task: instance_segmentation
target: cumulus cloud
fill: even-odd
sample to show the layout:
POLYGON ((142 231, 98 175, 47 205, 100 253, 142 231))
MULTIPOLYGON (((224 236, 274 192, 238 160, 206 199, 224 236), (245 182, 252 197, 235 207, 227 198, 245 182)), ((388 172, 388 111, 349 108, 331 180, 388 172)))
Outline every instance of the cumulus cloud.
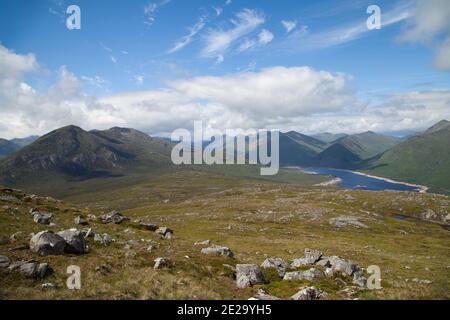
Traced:
POLYGON ((205 45, 202 51, 202 55, 206 57, 216 57, 225 53, 233 43, 252 32, 265 22, 264 15, 255 10, 247 9, 243 9, 236 14, 235 18, 230 20, 232 26, 227 29, 215 29, 209 30, 208 34, 205 37, 205 45))
POLYGON ((243 72, 221 76, 205 76, 169 82, 165 88, 136 92, 129 92, 99 97, 89 97, 82 92, 83 81, 63 66, 58 71, 58 80, 46 90, 41 92, 26 83, 26 74, 40 68, 34 56, 17 54, 0 45, 0 137, 11 138, 44 133, 64 125, 75 124, 87 129, 104 129, 114 126, 132 127, 153 134, 168 134, 178 128, 191 129, 194 121, 202 120, 205 126, 212 129, 265 128, 298 131, 308 133, 323 131, 339 132, 384 131, 422 129, 444 118, 450 119, 450 90, 405 93, 388 97, 381 104, 369 105, 357 100, 352 77, 346 74, 315 70, 308 67, 275 67, 252 72, 243 72))
POLYGON ((450 1, 446 0, 419 0, 417 3, 417 7, 415 13, 406 28, 404 32, 400 37, 401 40, 414 43, 416 42, 435 45, 437 47, 436 58, 435 62, 437 67, 444 70, 450 70, 450 1))

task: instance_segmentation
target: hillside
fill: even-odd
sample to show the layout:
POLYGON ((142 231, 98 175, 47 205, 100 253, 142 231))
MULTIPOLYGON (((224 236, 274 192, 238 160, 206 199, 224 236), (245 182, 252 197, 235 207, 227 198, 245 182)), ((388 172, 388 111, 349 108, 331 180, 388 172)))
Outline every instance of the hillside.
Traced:
POLYGON ((330 133, 326 132, 322 133, 320 133, 312 135, 310 136, 312 137, 322 141, 326 143, 331 143, 341 138, 348 136, 348 135, 343 133, 337 134, 330 133))
POLYGON ((43 136, 33 143, 23 148, 14 154, 0 162, 0 181, 9 185, 25 186, 34 184, 44 177, 51 177, 51 180, 82 180, 97 177, 122 175, 130 171, 141 169, 150 170, 170 164, 170 144, 161 140, 152 138, 147 135, 136 130, 123 128, 113 128, 108 130, 87 132, 77 126, 68 126, 53 131, 43 136))
POLYGON ((20 146, 12 142, 5 139, 1 139, 0 137, 0 159, 8 156, 13 153, 19 149, 20 149, 20 146))
POLYGON ((431 187, 432 191, 440 192, 450 194, 450 122, 444 120, 433 126, 423 133, 410 138, 364 164, 364 171, 368 173, 381 176, 424 185, 431 187))

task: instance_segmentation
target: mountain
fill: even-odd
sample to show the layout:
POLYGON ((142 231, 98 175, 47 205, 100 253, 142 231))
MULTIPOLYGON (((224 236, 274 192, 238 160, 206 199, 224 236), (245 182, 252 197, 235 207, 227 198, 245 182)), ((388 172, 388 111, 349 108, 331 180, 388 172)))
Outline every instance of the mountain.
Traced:
POLYGON ((450 194, 450 121, 443 120, 433 126, 421 134, 412 137, 402 142, 380 155, 366 162, 363 167, 366 172, 372 174, 404 181, 430 186, 432 191, 440 192, 450 194))
POLYGON ((103 131, 96 130, 88 132, 76 126, 68 126, 53 131, 43 136, 31 144, 26 146, 10 156, 0 161, 0 181, 8 185, 27 184, 47 176, 57 179, 63 179, 82 180, 97 177, 123 175, 128 172, 143 169, 147 170, 169 165, 170 161, 171 144, 133 129, 121 128, 114 128, 103 131))
POLYGON ((19 147, 23 147, 32 143, 38 139, 40 137, 38 136, 35 135, 31 136, 23 138, 15 138, 10 140, 10 142, 11 142, 19 146, 19 147))
POLYGON ((0 138, 0 159, 6 157, 11 154, 20 149, 20 146, 8 140, 0 138))
POLYGON ((399 143, 402 139, 374 133, 375 132, 368 131, 362 133, 344 136, 335 141, 326 149, 316 156, 314 161, 315 165, 339 168, 351 168, 366 159, 368 159, 389 149, 399 143))
POLYGON ((314 158, 322 151, 326 148, 327 144, 320 140, 314 138, 294 131, 291 131, 286 133, 280 133, 280 138, 279 142, 280 150, 280 163, 285 166, 288 165, 297 165, 301 166, 306 165, 311 165, 314 158))
POLYGON ((335 134, 326 132, 324 133, 320 133, 310 136, 316 139, 320 140, 326 143, 331 143, 339 139, 347 136, 348 135, 343 133, 337 134, 335 134))

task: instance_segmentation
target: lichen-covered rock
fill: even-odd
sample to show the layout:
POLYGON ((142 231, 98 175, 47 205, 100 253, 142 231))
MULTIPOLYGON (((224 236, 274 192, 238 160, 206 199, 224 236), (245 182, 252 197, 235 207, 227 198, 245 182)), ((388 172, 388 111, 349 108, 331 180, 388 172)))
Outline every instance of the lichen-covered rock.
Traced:
POLYGON ((43 231, 36 234, 31 238, 29 247, 32 251, 44 256, 49 255, 60 255, 64 254, 65 249, 66 245, 66 241, 59 235, 55 234, 51 231, 43 231))
POLYGON ((356 271, 361 268, 355 264, 350 261, 345 259, 338 256, 332 256, 327 258, 328 262, 326 266, 328 266, 332 268, 333 272, 339 272, 345 275, 351 276, 356 271))
POLYGON ((291 297, 291 300, 312 300, 319 299, 321 294, 320 290, 314 286, 311 286, 307 287, 303 287, 295 294, 291 297))
POLYGON ((69 230, 64 230, 57 233, 60 236, 65 240, 66 244, 65 248, 65 252, 71 254, 83 254, 87 252, 87 248, 83 233, 76 229, 67 229, 69 230))
POLYGON ((95 234, 94 237, 94 241, 97 242, 98 242, 106 246, 110 244, 113 240, 110 235, 109 235, 106 233, 102 234, 95 234))
POLYGON ((284 276, 283 280, 304 280, 313 282, 316 281, 321 280, 324 276, 323 272, 315 268, 311 268, 311 269, 305 271, 301 271, 287 272, 284 276))
POLYGON ((49 225, 52 221, 53 217, 53 214, 44 212, 34 212, 33 215, 33 221, 39 224, 49 225))
POLYGON ((236 283, 238 288, 243 288, 250 287, 255 285, 264 283, 264 277, 260 267, 255 264, 237 264, 236 267, 236 283))
POLYGON ((234 255, 232 251, 227 247, 215 245, 209 247, 201 249, 201 253, 206 254, 213 254, 226 256, 232 258, 234 255))
POLYGON ((114 210, 104 215, 100 216, 100 219, 102 223, 107 224, 119 224, 123 222, 124 221, 128 221, 129 219, 121 214, 120 212, 114 210))
POLYGON ((304 251, 304 257, 306 261, 310 264, 313 264, 320 260, 320 259, 322 256, 323 255, 321 251, 317 250, 311 249, 306 248, 304 251))
POLYGON ((275 268, 280 276, 283 277, 286 271, 287 266, 288 268, 288 263, 284 260, 280 258, 268 258, 261 264, 261 268, 265 268, 263 269, 270 268, 275 268))

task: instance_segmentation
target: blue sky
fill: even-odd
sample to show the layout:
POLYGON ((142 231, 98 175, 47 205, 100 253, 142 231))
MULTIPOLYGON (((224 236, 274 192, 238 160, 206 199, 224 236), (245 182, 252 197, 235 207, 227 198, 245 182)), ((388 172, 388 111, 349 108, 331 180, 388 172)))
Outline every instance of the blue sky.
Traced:
MULTIPOLYGON (((81 95, 100 98, 137 92, 174 89, 171 83, 204 77, 232 77, 244 73, 258 75, 264 70, 278 67, 291 68, 306 67, 317 72, 323 71, 335 76, 341 73, 347 75, 346 87, 359 102, 351 106, 357 110, 362 106, 386 104, 386 98, 422 92, 447 91, 450 87, 448 61, 439 52, 446 52, 445 42, 448 36, 448 26, 423 27, 418 19, 420 13, 427 14, 432 10, 419 2, 406 0, 390 1, 357 1, 239 0, 219 0, 209 1, 195 0, 117 1, 97 0, 72 1, 54 0, 0 0, 0 42, 8 54, 22 57, 32 53, 38 67, 25 71, 20 79, 42 95, 60 79, 62 65, 80 86, 81 95), (65 25, 66 9, 72 3, 81 8, 81 30, 68 30, 65 25), (381 30, 368 30, 365 25, 368 17, 366 10, 371 3, 381 7, 382 26, 381 30)), ((214 105, 227 103, 203 94, 203 88, 194 95, 183 93, 195 101, 208 101, 214 105)), ((316 117, 319 112, 328 117, 330 110, 326 109, 306 114, 301 110, 295 115, 292 110, 281 116, 316 117)), ((421 123, 399 126, 397 130, 416 129, 429 124, 421 123)), ((448 1, 432 0, 444 9, 438 10, 447 13, 448 1)), ((41 130, 45 130, 52 124, 44 119, 38 123, 41 130)), ((306 133, 326 129, 325 125, 305 129, 306 133)), ((330 111, 348 113, 348 105, 341 105, 339 110, 330 111)), ((370 128, 388 131, 386 127, 376 124, 370 128)), ((362 121, 352 130, 359 130, 366 122, 362 121)), ((435 114, 429 122, 447 114, 435 114)), ((16 129, 17 134, 26 133, 26 129, 16 129)), ((238 109, 233 103, 225 108, 238 109)), ((264 121, 262 125, 269 125, 271 121, 264 121)), ((410 119, 404 123, 411 123, 415 119, 410 119)))

